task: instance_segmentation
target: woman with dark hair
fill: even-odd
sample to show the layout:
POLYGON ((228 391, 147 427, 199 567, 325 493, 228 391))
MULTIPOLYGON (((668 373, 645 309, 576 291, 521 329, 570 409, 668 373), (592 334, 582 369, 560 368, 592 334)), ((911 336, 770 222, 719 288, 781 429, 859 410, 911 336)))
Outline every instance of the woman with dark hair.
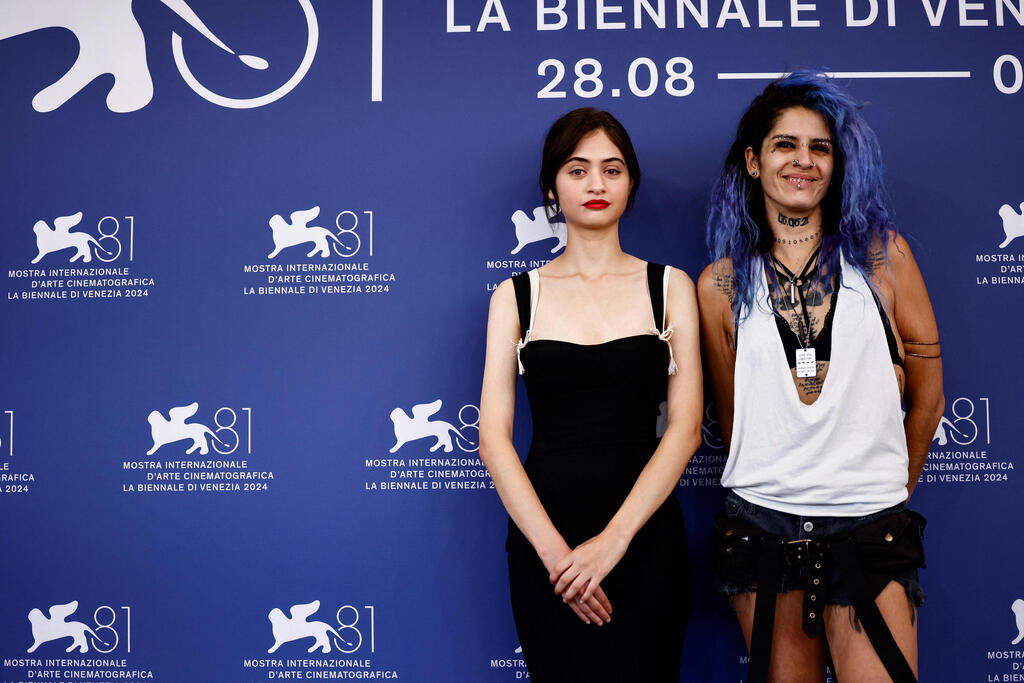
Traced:
POLYGON ((545 266, 502 282, 492 296, 488 320, 487 349, 481 400, 480 452, 510 517, 507 544, 512 609, 529 673, 533 681, 677 681, 689 602, 689 565, 682 515, 673 491, 699 441, 702 400, 697 304, 693 284, 682 271, 645 262, 622 251, 619 241, 619 218, 633 204, 641 174, 628 133, 610 114, 587 108, 568 113, 551 126, 544 145, 540 185, 551 222, 560 211, 568 228, 565 252, 545 266), (529 457, 522 464, 511 441, 518 369, 524 378, 534 424, 529 457), (667 427, 659 443, 655 431, 667 385, 667 427))
POLYGON ((923 600, 916 569, 923 565, 922 518, 904 507, 921 473, 944 403, 937 327, 922 277, 906 241, 895 232, 884 200, 880 149, 857 104, 828 78, 808 72, 796 72, 769 85, 744 114, 713 195, 706 233, 713 261, 698 282, 703 347, 729 456, 721 479, 728 492, 725 513, 716 518, 716 580, 718 590, 730 597, 750 651, 750 681, 822 681, 826 656, 830 656, 839 681, 917 680, 916 610, 923 600))

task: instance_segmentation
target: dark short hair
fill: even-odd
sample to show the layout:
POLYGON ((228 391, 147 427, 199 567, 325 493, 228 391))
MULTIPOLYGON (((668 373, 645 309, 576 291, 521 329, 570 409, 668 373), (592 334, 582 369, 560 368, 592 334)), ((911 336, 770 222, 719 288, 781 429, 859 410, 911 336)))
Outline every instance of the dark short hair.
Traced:
POLYGON ((608 112, 590 107, 574 109, 559 118, 548 131, 543 148, 541 169, 539 178, 543 201, 549 222, 553 222, 559 211, 555 181, 559 170, 585 136, 597 130, 602 130, 621 152, 632 184, 626 207, 626 211, 632 207, 640 182, 641 174, 636 154, 627 131, 617 119, 608 112), (548 194, 555 196, 553 202, 548 194))

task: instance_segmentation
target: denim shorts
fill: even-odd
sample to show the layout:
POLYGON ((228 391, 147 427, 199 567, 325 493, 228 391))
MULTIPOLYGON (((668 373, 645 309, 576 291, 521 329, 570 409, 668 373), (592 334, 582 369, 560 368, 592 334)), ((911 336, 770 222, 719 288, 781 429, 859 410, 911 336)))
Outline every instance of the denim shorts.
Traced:
MULTIPOLYGON (((816 539, 847 531, 867 521, 895 513, 905 509, 905 502, 863 517, 803 516, 786 513, 751 503, 730 491, 725 500, 726 513, 729 517, 741 519, 755 525, 767 533, 782 537, 788 540, 816 539)), ((841 579, 837 568, 832 564, 828 569, 825 584, 825 600, 827 604, 847 606, 851 604, 848 591, 841 579)), ((925 599, 916 568, 893 574, 891 579, 900 583, 905 589, 908 599, 915 608, 921 606, 925 599)), ((780 592, 803 590, 805 568, 782 565, 780 577, 780 592)), ((715 590, 729 597, 756 590, 756 584, 744 585, 722 580, 715 576, 715 590)))

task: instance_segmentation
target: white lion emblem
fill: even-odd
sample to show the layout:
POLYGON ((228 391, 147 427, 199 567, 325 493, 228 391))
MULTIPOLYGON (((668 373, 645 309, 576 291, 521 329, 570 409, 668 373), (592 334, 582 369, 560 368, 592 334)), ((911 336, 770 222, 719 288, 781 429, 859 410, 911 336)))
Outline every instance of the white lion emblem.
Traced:
POLYGON ((1020 599, 1016 599, 1012 604, 1011 609, 1015 616, 1016 624, 1018 630, 1018 634, 1011 644, 1016 645, 1020 643, 1024 640, 1024 600, 1020 599))
POLYGON ((28 614, 34 642, 27 652, 31 653, 44 643, 69 637, 73 639, 72 644, 65 651, 69 653, 77 649, 81 654, 89 651, 86 634, 106 646, 109 645, 84 623, 76 621, 68 622, 64 620, 78 609, 78 601, 73 601, 66 604, 54 605, 49 608, 49 615, 48 619, 38 608, 33 608, 28 614))
POLYGON ((394 453, 408 442, 424 438, 432 437, 436 439, 436 443, 429 449, 431 453, 443 447, 445 453, 451 453, 453 449, 452 434, 468 445, 475 445, 472 441, 465 438, 459 430, 450 423, 442 420, 431 421, 429 418, 437 413, 443 404, 439 399, 429 404, 418 404, 413 406, 411 419, 402 408, 396 408, 390 413, 390 418, 393 423, 396 442, 389 452, 394 453))
POLYGON ((345 651, 338 642, 339 641, 351 650, 353 644, 347 641, 333 628, 327 623, 320 621, 305 621, 308 617, 314 614, 320 608, 320 601, 315 599, 312 603, 294 605, 290 608, 288 617, 278 608, 274 608, 269 612, 268 617, 272 625, 272 631, 275 641, 273 645, 267 652, 273 654, 282 644, 309 637, 315 638, 315 643, 306 651, 311 653, 319 649, 323 653, 329 653, 331 649, 329 636, 333 636, 337 639, 335 643, 339 650, 345 651))
POLYGON ((549 223, 544 206, 534 209, 532 219, 527 216, 525 212, 518 210, 513 214, 511 219, 515 227, 515 233, 517 240, 517 246, 509 253, 516 254, 525 246, 532 243, 554 238, 559 240, 551 250, 552 254, 565 246, 567 238, 567 229, 565 223, 549 223))
POLYGON ((1024 202, 1020 204, 1021 214, 1017 213, 1008 203, 1001 206, 998 213, 1002 219, 1005 236, 1004 240, 999 246, 1001 249, 1006 247, 1015 239, 1024 235, 1024 202))
MULTIPOLYGON (((43 113, 55 110, 97 78, 108 74, 113 77, 106 100, 107 106, 113 112, 131 112, 146 106, 153 97, 153 82, 148 68, 145 39, 140 25, 133 14, 132 0, 34 0, 30 2, 3 0, 0 4, 0 40, 42 29, 58 27, 71 31, 77 39, 79 48, 75 62, 59 80, 37 93, 32 102, 34 109, 43 113)), ((212 43, 228 53, 236 54, 211 32, 184 0, 160 0, 169 8, 212 43)), ((248 55, 238 55, 238 59, 251 68, 264 69, 267 65, 265 60, 248 55)))
POLYGON ((275 214, 269 221, 275 247, 267 258, 275 258, 283 249, 308 242, 313 243, 314 247, 306 256, 311 257, 318 252, 322 258, 327 258, 330 254, 328 238, 332 240, 348 253, 353 249, 342 243, 336 235, 328 229, 318 226, 308 226, 309 222, 315 219, 320 214, 320 207, 316 206, 308 210, 295 211, 290 214, 290 223, 286 223, 281 215, 275 214))
MULTIPOLYGON (((951 421, 947 417, 943 416, 940 421, 933 436, 933 441, 937 441, 937 446, 946 446, 950 439, 958 445, 965 445, 972 442, 974 436, 960 429, 951 421)), ((975 437, 978 431, 975 429, 975 437)))
POLYGON ((186 423, 185 420, 195 415, 198 410, 198 403, 195 402, 187 406, 171 408, 168 413, 170 419, 165 419, 159 411, 151 411, 147 419, 150 425, 153 445, 146 455, 153 455, 161 446, 181 440, 191 439, 193 443, 185 453, 190 455, 198 449, 201 455, 205 455, 210 451, 207 437, 211 437, 219 443, 226 445, 211 429, 200 423, 186 423))
POLYGON ((59 217, 54 220, 54 228, 51 229, 45 221, 39 220, 33 225, 38 253, 31 263, 36 264, 47 254, 73 247, 78 251, 70 258, 70 263, 82 259, 85 264, 92 261, 92 253, 90 246, 108 255, 112 254, 102 247, 97 240, 87 233, 83 232, 71 232, 71 229, 80 223, 83 216, 82 211, 72 215, 59 217))

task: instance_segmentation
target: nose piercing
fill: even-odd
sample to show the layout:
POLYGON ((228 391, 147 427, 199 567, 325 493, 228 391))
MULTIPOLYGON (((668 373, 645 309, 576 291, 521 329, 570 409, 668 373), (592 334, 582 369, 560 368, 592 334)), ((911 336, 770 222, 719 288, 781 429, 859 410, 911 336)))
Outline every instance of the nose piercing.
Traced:
MULTIPOLYGON (((795 159, 791 162, 794 167, 801 165, 800 164, 799 160, 795 159)), ((810 168, 815 168, 816 166, 816 162, 812 160, 810 163, 810 168)))

